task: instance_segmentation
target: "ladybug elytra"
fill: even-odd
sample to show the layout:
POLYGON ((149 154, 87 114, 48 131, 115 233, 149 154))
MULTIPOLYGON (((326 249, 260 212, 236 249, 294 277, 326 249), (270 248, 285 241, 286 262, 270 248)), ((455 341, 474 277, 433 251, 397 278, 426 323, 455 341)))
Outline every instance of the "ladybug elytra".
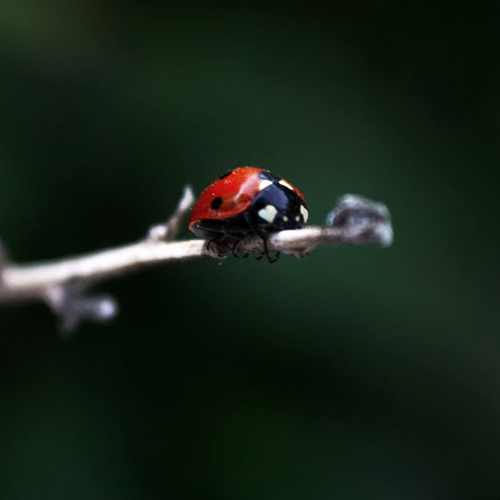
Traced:
POLYGON ((236 244, 246 235, 254 233, 261 237, 264 243, 264 252, 269 260, 266 238, 266 233, 289 229, 298 229, 308 221, 308 208, 302 193, 285 180, 269 171, 253 167, 241 167, 229 171, 219 177, 203 191, 192 209, 189 221, 189 229, 199 236, 209 238, 212 243, 223 236, 228 236, 236 240, 236 244))

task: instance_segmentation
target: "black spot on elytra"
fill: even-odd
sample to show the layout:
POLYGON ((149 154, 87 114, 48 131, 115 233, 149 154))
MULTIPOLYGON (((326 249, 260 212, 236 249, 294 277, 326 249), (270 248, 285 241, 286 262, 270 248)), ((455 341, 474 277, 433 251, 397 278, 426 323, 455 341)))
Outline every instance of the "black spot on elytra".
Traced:
POLYGON ((230 170, 218 177, 218 180, 221 180, 225 178, 230 175, 233 171, 234 170, 230 170))
POLYGON ((220 207, 223 201, 221 197, 216 197, 216 198, 212 200, 211 205, 212 209, 216 210, 217 209, 220 207))

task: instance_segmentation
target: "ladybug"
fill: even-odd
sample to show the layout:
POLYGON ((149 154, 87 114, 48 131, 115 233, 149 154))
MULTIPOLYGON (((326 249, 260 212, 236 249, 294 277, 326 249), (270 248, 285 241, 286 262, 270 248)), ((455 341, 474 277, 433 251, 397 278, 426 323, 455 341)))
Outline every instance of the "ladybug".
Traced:
POLYGON ((267 233, 288 229, 299 229, 308 220, 308 208, 302 193, 285 180, 267 170, 253 167, 241 167, 229 171, 219 177, 203 191, 192 209, 189 221, 189 229, 198 236, 209 238, 212 244, 225 235, 236 240, 233 249, 233 254, 238 243, 244 236, 254 233, 263 239, 264 253, 271 263, 266 238, 267 233))

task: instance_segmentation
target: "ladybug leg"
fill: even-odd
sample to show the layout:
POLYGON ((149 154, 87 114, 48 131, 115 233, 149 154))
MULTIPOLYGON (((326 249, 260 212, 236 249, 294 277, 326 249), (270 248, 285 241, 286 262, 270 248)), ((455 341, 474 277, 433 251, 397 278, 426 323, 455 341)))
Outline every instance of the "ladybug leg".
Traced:
MULTIPOLYGON (((232 248, 232 252, 234 256, 234 257, 239 258, 239 255, 235 252, 237 252, 237 248, 241 240, 241 238, 237 240, 236 240, 232 248)), ((243 258, 248 258, 249 254, 249 252, 244 252, 242 255, 243 258)))
POLYGON ((232 246, 231 250, 234 257, 237 258, 239 257, 237 253, 236 254, 236 250, 240 240, 236 240, 234 244, 232 246))
POLYGON ((275 252, 275 255, 273 259, 270 259, 269 255, 267 255, 268 260, 270 264, 277 262, 280 256, 280 252, 275 252))
POLYGON ((245 218, 251 230, 259 236, 263 241, 264 252, 260 256, 256 257, 256 260, 260 260, 265 255, 267 259, 270 264, 274 263, 278 260, 279 256, 279 252, 277 252, 274 258, 271 258, 267 243, 267 236, 265 232, 256 224, 254 222, 250 214, 246 213, 245 218))
POLYGON ((241 240, 241 236, 236 234, 225 231, 222 231, 220 235, 219 234, 220 237, 225 236, 229 237, 234 240, 234 242, 230 247, 228 243, 223 246, 225 246, 231 250, 232 254, 235 258, 239 258, 238 254, 236 253, 237 251, 238 244, 239 244, 241 240))
POLYGON ((223 243, 218 243, 218 242, 224 235, 224 233, 220 233, 215 235, 207 241, 207 250, 211 251, 210 250, 211 245, 215 245, 215 246, 220 248, 222 245, 222 247, 226 246, 227 247, 228 246, 223 243))
POLYGON ((262 259, 264 255, 265 255, 269 263, 272 264, 278 261, 280 254, 280 252, 275 252, 275 256, 273 257, 271 257, 269 252, 261 254, 258 258, 257 256, 256 260, 258 260, 262 259))
POLYGON ((216 245, 217 240, 220 239, 221 235, 219 234, 218 234, 214 236, 207 241, 207 250, 210 251, 210 247, 212 244, 216 245))
POLYGON ((217 232, 213 231, 211 236, 207 242, 206 247, 209 252, 212 245, 218 248, 218 250, 224 253, 230 252, 237 258, 239 257, 236 253, 237 246, 240 240, 241 240, 241 236, 224 230, 221 227, 221 230, 217 232))
POLYGON ((267 244, 267 236, 263 231, 259 229, 259 232, 255 231, 257 235, 261 237, 263 241, 264 250, 263 254, 256 258, 256 260, 259 260, 265 255, 267 259, 270 264, 276 263, 279 257, 280 253, 281 252, 275 252, 275 256, 271 258, 270 253, 267 244))
POLYGON ((278 261, 280 254, 280 252, 275 252, 275 256, 271 257, 267 246, 267 242, 266 235, 257 233, 262 239, 263 241, 264 248, 264 252, 260 256, 256 257, 256 260, 261 260, 263 257, 265 255, 269 263, 272 264, 278 261))

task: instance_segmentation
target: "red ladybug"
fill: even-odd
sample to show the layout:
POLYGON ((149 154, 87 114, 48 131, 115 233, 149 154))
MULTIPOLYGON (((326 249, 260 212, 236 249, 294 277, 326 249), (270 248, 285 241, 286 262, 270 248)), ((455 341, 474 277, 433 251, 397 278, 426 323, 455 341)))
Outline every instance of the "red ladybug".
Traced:
POLYGON ((231 170, 219 177, 203 191, 192 210, 188 228, 198 236, 210 238, 212 243, 223 236, 228 236, 237 240, 233 249, 233 253, 238 241, 246 235, 254 233, 260 236, 264 243, 264 252, 269 260, 266 238, 266 233, 289 229, 298 229, 308 220, 308 209, 304 198, 300 191, 280 177, 266 170, 252 167, 244 167, 231 170))

